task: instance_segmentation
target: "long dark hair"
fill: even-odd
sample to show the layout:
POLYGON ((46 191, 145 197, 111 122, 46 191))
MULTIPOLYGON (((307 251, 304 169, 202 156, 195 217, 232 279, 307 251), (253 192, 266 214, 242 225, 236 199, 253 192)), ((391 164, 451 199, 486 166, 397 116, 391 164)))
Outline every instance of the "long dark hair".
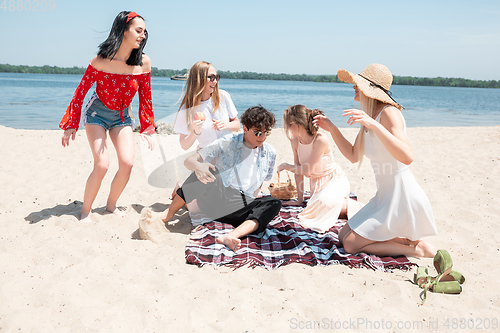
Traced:
MULTIPOLYGON (((125 31, 129 28, 132 21, 138 17, 144 19, 140 16, 135 17, 127 23, 128 15, 131 11, 122 11, 116 16, 108 37, 104 42, 99 45, 98 56, 99 56, 105 59, 113 59, 121 45, 125 31)), ((147 42, 148 37, 147 30, 145 30, 145 36, 138 49, 133 49, 129 57, 126 62, 127 65, 134 66, 142 66, 142 60, 143 50, 147 42)))

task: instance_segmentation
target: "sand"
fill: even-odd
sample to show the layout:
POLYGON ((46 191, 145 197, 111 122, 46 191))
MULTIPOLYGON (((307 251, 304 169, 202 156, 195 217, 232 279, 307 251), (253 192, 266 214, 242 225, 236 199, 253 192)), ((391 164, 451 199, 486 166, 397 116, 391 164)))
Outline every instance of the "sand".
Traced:
MULTIPOLYGON (((448 250, 454 261, 454 266, 468 278, 460 295, 429 294, 425 305, 420 305, 421 289, 412 283, 416 269, 386 273, 367 269, 351 269, 342 265, 315 268, 295 263, 272 271, 244 267, 234 270, 207 266, 200 268, 185 263, 184 250, 191 228, 189 215, 183 210, 168 227, 170 233, 159 244, 139 239, 138 223, 142 209, 150 205, 156 212, 167 208, 175 174, 160 188, 147 184, 151 166, 143 160, 153 158, 144 152, 140 138, 136 133, 136 160, 130 181, 118 203, 128 211, 127 217, 121 219, 104 211, 110 183, 117 167, 116 155, 111 147, 111 165, 93 207, 92 224, 78 221, 85 182, 93 163, 84 131, 78 131, 76 140, 66 148, 61 147, 61 131, 16 130, 0 126, 0 185, 0 332, 215 332, 362 331, 400 332, 419 331, 468 331, 471 327, 488 331, 500 329, 500 206, 500 127, 432 128, 408 128, 408 135, 416 157, 411 170, 431 201, 439 232, 437 236, 426 238, 430 243, 448 250)), ((359 170, 335 150, 335 158, 348 175, 352 189, 363 203, 375 194, 376 185, 368 160, 359 170)), ((288 140, 280 130, 274 130, 268 141, 278 149, 277 163, 293 160, 288 140)), ((161 138, 164 155, 156 159, 168 158, 178 144, 176 135, 161 138)), ((410 259, 417 264, 426 266, 434 273, 432 259, 410 259)), ((350 140, 356 136, 356 128, 342 130, 350 140)))

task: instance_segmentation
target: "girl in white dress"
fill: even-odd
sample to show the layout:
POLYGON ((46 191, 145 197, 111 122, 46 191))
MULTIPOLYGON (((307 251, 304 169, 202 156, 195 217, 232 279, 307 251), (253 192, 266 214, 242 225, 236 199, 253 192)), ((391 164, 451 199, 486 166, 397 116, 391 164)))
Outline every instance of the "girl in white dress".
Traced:
POLYGON ((371 64, 358 75, 344 70, 338 70, 338 78, 343 81, 354 84, 355 101, 359 101, 362 110, 352 109, 344 110, 344 116, 349 116, 348 125, 359 123, 361 127, 354 144, 350 143, 333 123, 324 116, 316 116, 314 121, 317 126, 329 131, 342 154, 353 163, 360 162, 364 154, 370 159, 376 178, 377 192, 374 198, 346 223, 338 235, 347 253, 363 252, 381 256, 392 256, 403 255, 417 257, 434 257, 437 249, 420 238, 435 235, 437 232, 431 207, 427 197, 410 172, 409 167, 413 160, 413 154, 407 138, 405 121, 400 111, 403 107, 391 97, 389 89, 392 83, 392 75, 386 66, 378 64, 371 64))
POLYGON ((301 205, 303 201, 303 187, 304 177, 308 177, 310 181, 310 198, 305 209, 298 216, 298 221, 304 227, 320 233, 324 233, 337 223, 339 217, 350 216, 354 215, 362 205, 356 201, 349 198, 350 186, 347 176, 341 168, 334 160, 333 154, 326 136, 318 131, 318 128, 313 125, 313 117, 325 114, 318 109, 312 110, 303 105, 294 105, 285 110, 283 118, 285 132, 290 141, 294 157, 294 164, 282 163, 277 168, 278 173, 285 169, 294 173, 297 186, 298 200, 285 201, 282 205, 301 205))

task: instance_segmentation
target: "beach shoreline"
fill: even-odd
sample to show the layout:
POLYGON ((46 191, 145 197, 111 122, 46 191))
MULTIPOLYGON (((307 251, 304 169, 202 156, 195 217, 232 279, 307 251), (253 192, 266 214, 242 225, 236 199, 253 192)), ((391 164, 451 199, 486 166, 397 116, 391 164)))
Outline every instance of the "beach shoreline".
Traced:
MULTIPOLYGON (((155 187, 148 184, 148 173, 153 167, 144 161, 148 159, 138 133, 134 133, 136 156, 131 178, 118 203, 127 209, 128 217, 120 219, 104 210, 110 183, 117 168, 116 154, 110 143, 110 167, 93 207, 92 224, 78 221, 85 182, 92 169, 92 158, 84 131, 80 130, 68 148, 61 147, 61 130, 21 130, 0 126, 3 159, 0 169, 0 226, 3 232, 0 238, 0 331, 173 331, 194 332, 202 330, 227 332, 310 331, 318 322, 323 326, 318 329, 333 329, 337 323, 352 323, 343 331, 365 331, 374 325, 386 324, 381 331, 458 331, 462 320, 475 320, 473 328, 486 330, 486 322, 500 321, 499 244, 500 206, 500 126, 468 127, 409 127, 407 133, 415 158, 410 170, 431 201, 439 234, 425 239, 439 248, 448 249, 454 261, 454 267, 465 275, 467 280, 460 295, 443 295, 428 293, 426 304, 420 307, 422 290, 412 283, 416 269, 387 273, 338 265, 317 268, 294 263, 271 271, 260 268, 197 267, 185 264, 184 251, 191 229, 188 215, 182 210, 166 242, 158 245, 138 238, 138 221, 143 207, 150 206, 156 211, 166 209, 172 187, 155 187), (410 330, 406 325, 416 325, 410 330)), ((359 201, 366 203, 375 194, 376 184, 368 158, 359 169, 345 159, 331 141, 336 161, 346 173, 359 201)), ((275 129, 267 141, 278 149, 276 164, 294 161, 289 142, 282 130, 275 129)), ((168 154, 176 154, 178 135, 161 136, 161 145, 168 154)), ((435 275, 431 259, 409 259, 416 264, 426 266, 435 275)), ((340 128, 352 143, 358 128, 340 128)))

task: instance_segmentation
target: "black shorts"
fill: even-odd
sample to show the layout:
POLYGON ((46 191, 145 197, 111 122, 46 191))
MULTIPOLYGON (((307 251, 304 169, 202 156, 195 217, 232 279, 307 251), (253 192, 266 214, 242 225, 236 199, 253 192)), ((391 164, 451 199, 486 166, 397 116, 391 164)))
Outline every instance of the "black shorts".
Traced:
POLYGON ((200 182, 194 172, 187 178, 182 187, 177 190, 177 193, 187 204, 196 199, 201 212, 213 220, 230 224, 236 227, 245 221, 254 219, 258 221, 259 226, 257 230, 252 233, 257 234, 262 232, 270 221, 278 214, 281 208, 281 201, 271 196, 256 198, 250 197, 231 187, 225 187, 221 177, 217 169, 215 171, 211 171, 217 179, 213 182, 205 184, 200 182))

